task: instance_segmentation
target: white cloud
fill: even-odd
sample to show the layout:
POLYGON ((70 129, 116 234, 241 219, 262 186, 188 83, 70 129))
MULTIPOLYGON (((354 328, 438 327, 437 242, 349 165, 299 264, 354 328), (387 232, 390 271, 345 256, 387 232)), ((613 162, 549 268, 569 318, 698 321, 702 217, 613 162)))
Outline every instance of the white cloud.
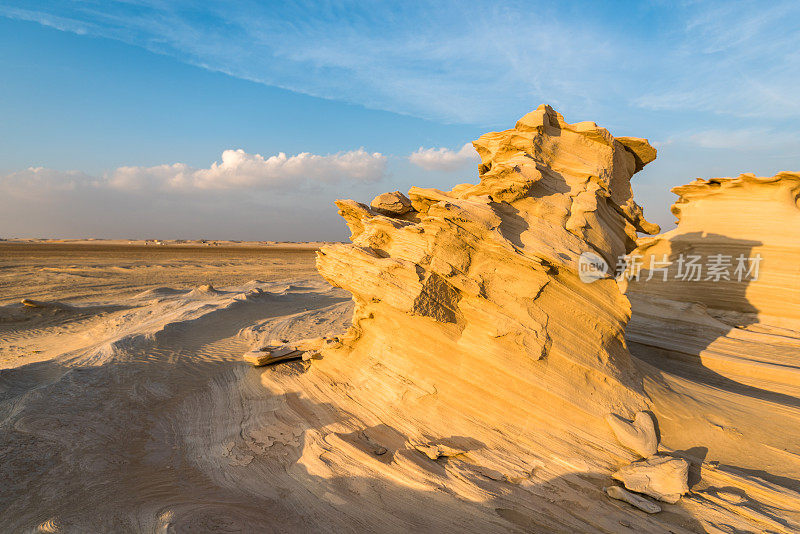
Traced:
POLYGON ((794 132, 784 132, 768 128, 745 128, 741 129, 711 129, 703 130, 683 136, 670 138, 669 143, 687 141, 691 144, 703 148, 730 150, 774 150, 789 151, 794 154, 800 146, 800 135, 794 132))
POLYGON ((0 193, 11 194, 18 196, 28 196, 43 193, 73 191, 92 186, 97 183, 94 178, 80 171, 62 171, 41 167, 29 167, 25 169, 0 176, 0 193))
POLYGON ((220 161, 202 169, 182 163, 120 167, 98 176, 81 172, 35 167, 0 175, 0 236, 109 237, 145 236, 268 239, 344 239, 347 234, 333 204, 343 190, 355 198, 373 198, 386 171, 387 156, 359 149, 328 155, 305 153, 290 156, 282 153, 268 157, 239 150, 225 150, 220 161))
POLYGON ((220 162, 214 162, 209 168, 197 169, 181 163, 148 167, 121 167, 106 176, 109 187, 124 189, 199 190, 242 189, 271 189, 303 185, 309 182, 332 183, 342 181, 373 182, 380 180, 385 173, 386 157, 379 153, 369 153, 361 148, 357 150, 322 156, 305 152, 292 156, 281 153, 266 158, 258 154, 250 154, 241 149, 224 151, 220 162))
POLYGON ((265 158, 259 154, 250 154, 241 149, 224 151, 220 162, 215 162, 208 168, 194 168, 183 163, 167 164, 149 167, 124 166, 107 173, 101 178, 95 178, 78 171, 61 171, 40 167, 33 167, 0 177, 0 191, 18 194, 34 194, 38 191, 69 190, 84 188, 112 189, 130 191, 166 191, 183 192, 209 190, 271 190, 300 188, 309 184, 332 183, 345 181, 366 183, 378 181, 384 176, 387 157, 379 153, 369 153, 362 148, 357 150, 328 155, 305 153, 289 156, 284 153, 265 158))
POLYGON ((426 170, 449 171, 457 170, 466 166, 467 164, 480 162, 480 158, 471 143, 466 143, 457 151, 451 150, 447 148, 425 148, 421 147, 409 156, 409 161, 414 164, 426 170))

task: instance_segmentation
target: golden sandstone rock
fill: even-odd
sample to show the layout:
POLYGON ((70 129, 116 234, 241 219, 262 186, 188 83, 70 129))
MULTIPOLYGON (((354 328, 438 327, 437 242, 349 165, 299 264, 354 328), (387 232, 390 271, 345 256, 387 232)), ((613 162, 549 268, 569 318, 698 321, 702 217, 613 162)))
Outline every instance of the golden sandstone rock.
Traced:
POLYGON ((623 467, 614 474, 613 478, 622 482, 628 490, 646 494, 662 501, 673 504, 677 502, 681 496, 689 491, 688 482, 688 474, 689 464, 685 459, 659 456, 655 456, 646 460, 639 461, 623 467))
POLYGON ((636 413, 632 422, 615 414, 608 414, 607 420, 620 443, 638 454, 643 458, 647 458, 653 455, 657 452, 658 444, 655 427, 651 416, 646 412, 641 411, 636 413))
MULTIPOLYGON (((656 455, 659 444, 651 411, 657 415, 666 450, 684 449, 705 475, 714 480, 704 467, 702 449, 712 446, 723 458, 742 444, 729 420, 736 415, 724 404, 707 420, 685 408, 698 402, 701 384, 676 383, 646 363, 633 363, 624 337, 632 306, 621 290, 626 287, 634 303, 650 303, 639 309, 638 326, 627 339, 648 362, 657 363, 659 342, 676 340, 680 316, 692 320, 695 329, 686 336, 686 346, 694 345, 697 332, 711 335, 714 326, 750 313, 758 319, 772 306, 776 324, 789 318, 765 297, 781 286, 789 299, 795 298, 787 271, 759 287, 754 280, 741 302, 761 302, 757 313, 736 305, 722 292, 699 292, 694 285, 675 289, 688 299, 657 308, 652 300, 673 291, 667 284, 644 288, 639 283, 663 273, 642 268, 639 278, 620 285, 601 265, 613 266, 626 254, 639 255, 639 261, 661 248, 702 246, 704 217, 722 217, 707 226, 734 236, 730 255, 747 235, 748 222, 725 226, 725 217, 733 218, 746 195, 751 193, 791 228, 796 228, 797 176, 784 173, 773 179, 740 178, 724 183, 698 182, 681 192, 679 229, 648 240, 637 235, 660 230, 646 221, 631 195, 630 178, 655 158, 655 150, 644 139, 618 138, 591 122, 569 124, 551 108, 543 106, 519 120, 513 129, 485 134, 473 144, 481 158, 478 184, 458 184, 449 191, 412 187, 408 193, 409 210, 399 192, 378 196, 370 206, 348 199, 336 203, 351 232, 351 244, 326 245, 317 254, 317 269, 328 282, 351 293, 354 303, 353 325, 335 346, 320 349, 333 354, 318 366, 319 372, 337 373, 336 383, 348 384, 347 398, 403 432, 410 443, 438 443, 441 437, 464 436, 477 442, 460 447, 454 457, 431 445, 416 446, 422 457, 445 464, 462 461, 492 480, 530 480, 521 464, 511 469, 497 458, 551 458, 577 471, 613 473, 626 487, 606 490, 609 495, 652 513, 660 507, 628 491, 639 492, 673 504, 688 490, 689 460, 656 455), (587 256, 602 268, 587 281, 580 265, 587 256), (717 311, 700 319, 695 307, 717 311), (645 459, 636 461, 617 442, 645 459)), ((787 266, 796 250, 776 242, 759 250, 787 266)), ((792 231, 781 229, 779 239, 790 243, 792 231)), ((760 365, 757 382, 771 369, 760 365)))
POLYGON ((370 207, 375 211, 382 215, 391 216, 398 216, 403 215, 412 210, 411 201, 404 194, 398 191, 388 193, 384 193, 378 196, 371 202, 370 207))
POLYGON ((640 267, 638 278, 630 281, 629 291, 679 301, 696 302, 711 310, 713 314, 730 320, 737 324, 758 322, 800 330, 800 286, 797 281, 800 258, 800 174, 783 172, 771 177, 758 177, 752 174, 743 174, 735 178, 699 179, 671 190, 680 197, 671 209, 678 220, 678 228, 651 239, 644 239, 634 254, 640 267), (669 269, 658 270, 664 259, 670 263, 669 269), (692 257, 698 258, 694 263, 690 263, 692 257))
MULTIPOLYGON (((709 459, 755 473, 774 467, 788 480, 798 480, 800 465, 795 448, 799 438, 797 416, 800 381, 797 363, 800 358, 800 244, 800 173, 782 172, 770 178, 746 174, 731 178, 699 179, 671 190, 679 196, 671 211, 678 217, 677 228, 657 236, 643 238, 629 257, 635 268, 620 280, 632 305, 633 316, 626 329, 627 346, 654 380, 645 383, 658 421, 664 448, 675 450, 701 450, 691 458, 697 465, 709 459)), ((793 495, 792 507, 798 507, 798 495, 793 495)))
POLYGON ((643 497, 618 486, 611 486, 604 489, 611 498, 627 502, 641 510, 651 514, 660 512, 661 508, 659 505, 643 497))
MULTIPOLYGON (((580 254, 593 252, 609 263, 635 248, 637 232, 657 233, 658 227, 647 222, 631 194, 630 177, 655 157, 655 150, 643 139, 615 137, 592 122, 569 124, 549 106, 541 106, 518 121, 514 129, 486 134, 473 143, 481 158, 479 184, 459 184, 450 191, 412 187, 408 195, 413 210, 394 210, 391 217, 351 199, 336 202, 350 229, 352 244, 327 245, 318 252, 317 267, 327 281, 352 293, 355 306, 352 328, 342 340, 349 363, 372 358, 401 367, 409 380, 436 384, 436 403, 458 405, 464 416, 523 424, 534 413, 558 413, 557 419, 585 432, 614 442, 603 418, 611 411, 630 417, 648 405, 622 336, 631 308, 611 277, 585 285, 578 277, 580 254)), ((394 193, 376 198, 375 209, 403 201, 394 193)))

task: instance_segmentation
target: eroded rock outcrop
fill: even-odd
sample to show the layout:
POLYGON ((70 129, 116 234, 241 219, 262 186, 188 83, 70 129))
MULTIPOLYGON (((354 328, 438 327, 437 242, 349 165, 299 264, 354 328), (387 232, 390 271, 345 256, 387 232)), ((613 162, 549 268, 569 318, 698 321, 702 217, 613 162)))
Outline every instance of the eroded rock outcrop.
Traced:
POLYGON ((355 303, 352 329, 341 341, 349 362, 372 357, 399 367, 410 380, 434 383, 438 402, 458 404, 467 417, 522 424, 534 413, 558 413, 558 419, 594 435, 612 436, 603 418, 611 411, 627 417, 648 406, 622 334, 630 312, 628 303, 611 277, 588 284, 580 282, 578 271, 581 253, 594 253, 613 265, 615 258, 634 249, 637 232, 657 233, 658 227, 646 221, 631 195, 630 178, 656 155, 645 139, 616 138, 592 122, 569 124, 549 106, 542 106, 520 119, 513 129, 485 134, 473 143, 481 158, 479 184, 459 184, 450 191, 412 187, 408 195, 412 209, 407 211, 398 192, 379 196, 371 207, 352 200, 336 201, 350 229, 352 244, 325 245, 318 254, 317 266, 324 279, 351 292, 355 303))
POLYGON ((737 326, 757 321, 800 330, 800 286, 797 282, 800 264, 800 173, 783 172, 771 177, 758 177, 752 174, 743 174, 735 178, 698 179, 686 185, 673 188, 672 192, 679 196, 671 211, 679 219, 677 228, 651 239, 643 239, 635 254, 640 271, 629 285, 629 291, 678 301, 699 303, 709 309, 714 316, 737 326))
POLYGON ((701 450, 701 454, 690 455, 694 464, 712 460, 757 472, 776 465, 787 479, 797 479, 800 467, 797 455, 800 379, 797 362, 800 357, 800 211, 800 173, 784 172, 768 178, 746 173, 734 178, 699 179, 671 190, 679 197, 671 209, 678 219, 677 228, 658 236, 643 238, 630 257, 638 265, 628 273, 627 292, 634 314, 625 331, 630 352, 647 365, 640 367, 654 379, 645 381, 665 448, 675 450, 701 450))
POLYGON ((657 435, 652 417, 647 412, 641 411, 636 413, 632 421, 622 418, 615 414, 608 414, 607 420, 619 442, 627 448, 635 452, 643 458, 648 458, 656 454, 658 447, 657 435))

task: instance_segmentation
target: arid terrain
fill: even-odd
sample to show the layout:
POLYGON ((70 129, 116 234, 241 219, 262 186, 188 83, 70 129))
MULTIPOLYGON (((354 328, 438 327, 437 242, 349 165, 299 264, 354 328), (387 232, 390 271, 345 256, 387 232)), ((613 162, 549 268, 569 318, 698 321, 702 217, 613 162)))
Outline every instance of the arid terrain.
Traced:
POLYGON ((678 229, 660 235, 633 200, 629 180, 656 156, 647 140, 614 136, 591 122, 571 124, 544 105, 507 130, 484 135, 474 143, 482 159, 478 184, 460 184, 448 192, 419 188, 379 196, 369 205, 346 200, 336 203, 352 232, 352 244, 191 244, 0 242, 0 532, 726 532, 797 532, 800 527, 800 421, 797 248, 796 229, 798 174, 696 182, 677 191, 678 229), (669 257, 696 252, 763 255, 762 277, 737 286, 730 280, 664 284, 673 271, 619 281, 607 273, 587 282, 579 277, 579 260, 588 253, 611 265, 621 255, 669 257), (241 360, 247 351, 306 339, 321 339, 312 357, 256 368, 241 360), (764 228, 731 222, 742 213, 744 198, 775 215, 764 228))

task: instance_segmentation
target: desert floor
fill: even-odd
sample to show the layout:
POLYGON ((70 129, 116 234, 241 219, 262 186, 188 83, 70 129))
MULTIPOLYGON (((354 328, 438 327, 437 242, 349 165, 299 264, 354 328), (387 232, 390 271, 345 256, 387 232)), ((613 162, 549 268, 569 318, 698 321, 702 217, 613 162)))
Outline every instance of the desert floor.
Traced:
MULTIPOLYGON (((800 420, 795 385, 771 383, 767 375, 732 381, 721 364, 713 376, 695 375, 701 359, 647 358, 647 318, 639 319, 634 353, 642 355, 648 393, 653 397, 665 445, 703 465, 693 470, 692 493, 654 517, 606 497, 602 488, 610 483, 606 455, 588 451, 580 462, 570 439, 543 438, 529 459, 504 457, 492 434, 450 437, 457 454, 431 461, 405 439, 403 415, 385 407, 413 395, 423 406, 436 387, 402 383, 402 377, 387 370, 382 383, 358 384, 344 382, 333 361, 298 361, 254 369, 240 360, 243 352, 271 338, 298 339, 343 333, 353 312, 349 294, 326 284, 315 272, 313 247, 237 246, 224 247, 29 243, 0 243, 0 532, 320 532, 341 531, 700 532, 793 531, 798 521, 798 425, 784 422, 800 420), (770 421, 778 419, 793 432, 770 433, 770 421), (522 463, 529 466, 526 476, 511 476, 522 463), (21 298, 45 302, 37 307, 20 305, 21 298), (356 389, 373 392, 357 402, 356 389)), ((784 336, 777 341, 796 351, 797 341, 784 336)))

